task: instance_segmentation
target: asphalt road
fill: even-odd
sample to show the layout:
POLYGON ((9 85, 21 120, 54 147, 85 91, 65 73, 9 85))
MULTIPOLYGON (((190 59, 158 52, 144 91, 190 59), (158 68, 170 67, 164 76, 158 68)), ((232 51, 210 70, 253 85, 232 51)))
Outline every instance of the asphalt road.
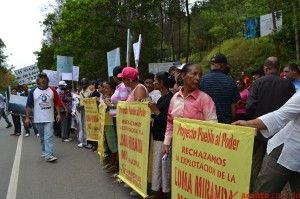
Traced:
POLYGON ((6 129, 6 124, 2 118, 0 124, 0 199, 7 199, 9 185, 11 181, 11 188, 16 190, 16 196, 8 199, 86 199, 119 199, 133 198, 129 195, 130 189, 124 187, 123 184, 115 183, 113 178, 100 167, 98 154, 85 149, 81 149, 77 147, 77 142, 75 141, 68 143, 61 142, 61 139, 55 137, 55 154, 58 158, 57 163, 49 163, 44 161, 41 157, 41 150, 38 138, 34 135, 33 130, 30 137, 23 137, 22 144, 19 168, 12 173, 17 177, 11 178, 15 157, 19 137, 9 135, 13 132, 13 128, 6 129))

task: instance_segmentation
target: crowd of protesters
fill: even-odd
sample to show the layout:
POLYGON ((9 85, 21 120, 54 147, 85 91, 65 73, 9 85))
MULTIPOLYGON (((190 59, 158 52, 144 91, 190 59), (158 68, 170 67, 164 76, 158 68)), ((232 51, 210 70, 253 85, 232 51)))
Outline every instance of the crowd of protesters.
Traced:
MULTIPOLYGON (((254 127, 260 130, 255 137, 253 152, 253 158, 250 188, 250 192, 279 193, 289 181, 292 192, 300 192, 300 93, 300 75, 299 66, 293 62, 282 67, 276 57, 270 57, 266 59, 261 70, 253 71, 250 76, 243 74, 235 79, 230 76, 230 68, 226 56, 222 54, 218 54, 211 58, 211 69, 208 73, 203 75, 202 68, 197 64, 189 63, 171 67, 168 72, 149 73, 144 78, 140 78, 138 70, 133 67, 122 67, 118 66, 114 68, 112 81, 93 81, 83 78, 80 83, 80 88, 72 91, 70 86, 64 81, 60 81, 56 89, 48 87, 49 79, 45 74, 39 74, 37 81, 37 85, 29 90, 26 85, 12 90, 12 94, 28 96, 26 117, 12 112, 12 118, 15 129, 13 135, 21 135, 21 120, 24 124, 25 136, 30 136, 30 127, 33 127, 35 134, 40 136, 42 147, 42 155, 46 160, 51 162, 57 159, 53 154, 53 134, 61 138, 63 142, 71 142, 70 132, 77 135, 78 147, 97 151, 97 142, 88 141, 86 136, 85 119, 85 110, 82 102, 84 98, 95 97, 98 103, 103 102, 107 105, 108 109, 106 116, 104 132, 105 142, 105 160, 103 168, 112 173, 117 173, 119 168, 118 159, 118 144, 116 122, 116 108, 119 101, 148 101, 152 114, 151 129, 152 141, 152 167, 151 186, 151 198, 170 198, 171 188, 171 175, 173 118, 177 117, 254 127), (32 110, 34 114, 33 122, 30 117, 32 110)), ((1 117, 3 115, 2 104, 5 97, 0 96, 1 117)), ((12 125, 5 116, 8 128, 12 125)), ((136 192, 132 191, 129 195, 136 196, 136 192)))

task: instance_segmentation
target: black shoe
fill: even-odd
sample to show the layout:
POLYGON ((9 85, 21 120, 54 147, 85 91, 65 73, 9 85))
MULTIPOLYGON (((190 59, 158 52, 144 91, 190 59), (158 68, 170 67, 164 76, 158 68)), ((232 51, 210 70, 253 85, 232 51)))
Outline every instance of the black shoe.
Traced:
POLYGON ((21 133, 17 133, 14 135, 19 136, 21 135, 21 133))
POLYGON ((92 145, 90 144, 87 145, 83 147, 87 148, 85 149, 92 149, 92 145))
POLYGON ((12 127, 12 124, 9 124, 5 127, 8 128, 12 127))

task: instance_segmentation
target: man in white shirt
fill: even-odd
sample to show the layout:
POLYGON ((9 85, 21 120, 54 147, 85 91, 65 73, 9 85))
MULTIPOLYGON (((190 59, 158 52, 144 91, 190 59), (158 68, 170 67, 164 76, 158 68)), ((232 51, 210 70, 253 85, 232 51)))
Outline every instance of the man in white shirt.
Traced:
POLYGON ((62 108, 62 102, 56 90, 48 86, 49 80, 46 74, 39 74, 37 80, 37 88, 31 90, 28 97, 26 107, 26 115, 25 124, 28 128, 31 122, 30 118, 32 111, 34 118, 33 122, 37 129, 39 134, 42 147, 42 157, 48 162, 53 162, 58 159, 53 154, 53 144, 54 140, 53 136, 54 130, 53 131, 54 115, 54 107, 56 110, 57 114, 56 118, 56 122, 60 122, 61 118, 60 111, 61 106, 62 108))
POLYGON ((296 92, 281 108, 273 112, 261 116, 256 119, 248 121, 239 121, 232 123, 236 125, 247 126, 256 128, 267 138, 273 136, 268 142, 267 149, 267 153, 264 158, 262 166, 254 187, 254 193, 280 193, 287 182, 289 183, 293 193, 300 193, 300 92, 296 92))
POLYGON ((7 117, 6 113, 5 112, 6 99, 1 93, 0 96, 0 121, 2 116, 5 120, 7 124, 7 127, 5 128, 9 128, 13 126, 12 125, 8 118, 7 117))

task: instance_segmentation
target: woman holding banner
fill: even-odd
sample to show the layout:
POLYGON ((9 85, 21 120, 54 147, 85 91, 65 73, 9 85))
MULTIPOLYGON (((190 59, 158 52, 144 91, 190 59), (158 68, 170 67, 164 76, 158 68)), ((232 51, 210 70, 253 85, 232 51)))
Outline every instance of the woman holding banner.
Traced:
POLYGON ((161 153, 167 124, 167 118, 169 105, 173 94, 170 90, 175 84, 175 79, 171 77, 168 72, 160 72, 156 74, 154 82, 155 89, 160 91, 161 95, 162 95, 156 104, 155 102, 149 102, 149 106, 153 114, 153 123, 151 131, 153 138, 153 150, 152 173, 151 188, 154 194, 149 197, 152 198, 166 198, 165 194, 160 192, 161 188, 163 192, 167 193, 170 190, 166 190, 165 186, 162 186, 162 175, 163 177, 162 170, 162 160, 163 154, 161 153))
POLYGON ((108 107, 108 109, 105 115, 104 135, 109 149, 111 153, 111 156, 109 162, 105 167, 107 170, 107 172, 118 172, 118 147, 117 132, 116 132, 114 127, 112 118, 109 114, 110 104, 110 99, 114 92, 116 88, 116 84, 113 82, 103 82, 103 97, 104 101, 108 107))
POLYGON ((128 102, 139 101, 140 101, 144 100, 149 96, 147 88, 142 84, 139 83, 138 78, 138 74, 139 76, 138 70, 132 67, 125 67, 122 71, 122 73, 118 74, 118 77, 121 78, 126 87, 128 87, 132 90, 131 91, 127 99, 128 102))
POLYGON ((186 118, 200 120, 212 121, 217 122, 216 108, 214 103, 210 96, 203 92, 199 90, 199 83, 202 72, 199 65, 191 63, 188 63, 183 66, 181 71, 181 75, 183 82, 183 87, 176 93, 174 95, 170 103, 168 113, 167 124, 164 141, 163 150, 164 155, 162 164, 163 182, 163 186, 165 186, 165 191, 170 193, 171 189, 171 148, 173 132, 173 119, 176 117, 186 118))
MULTIPOLYGON (((142 101, 148 98, 149 96, 148 90, 147 89, 144 85, 139 83, 138 78, 139 75, 138 70, 132 67, 125 67, 124 69, 123 67, 122 73, 118 74, 117 78, 121 78, 126 87, 128 87, 131 91, 126 101, 128 102, 141 101, 142 101)), ((130 193, 131 196, 136 196, 139 194, 133 190, 130 193)))

